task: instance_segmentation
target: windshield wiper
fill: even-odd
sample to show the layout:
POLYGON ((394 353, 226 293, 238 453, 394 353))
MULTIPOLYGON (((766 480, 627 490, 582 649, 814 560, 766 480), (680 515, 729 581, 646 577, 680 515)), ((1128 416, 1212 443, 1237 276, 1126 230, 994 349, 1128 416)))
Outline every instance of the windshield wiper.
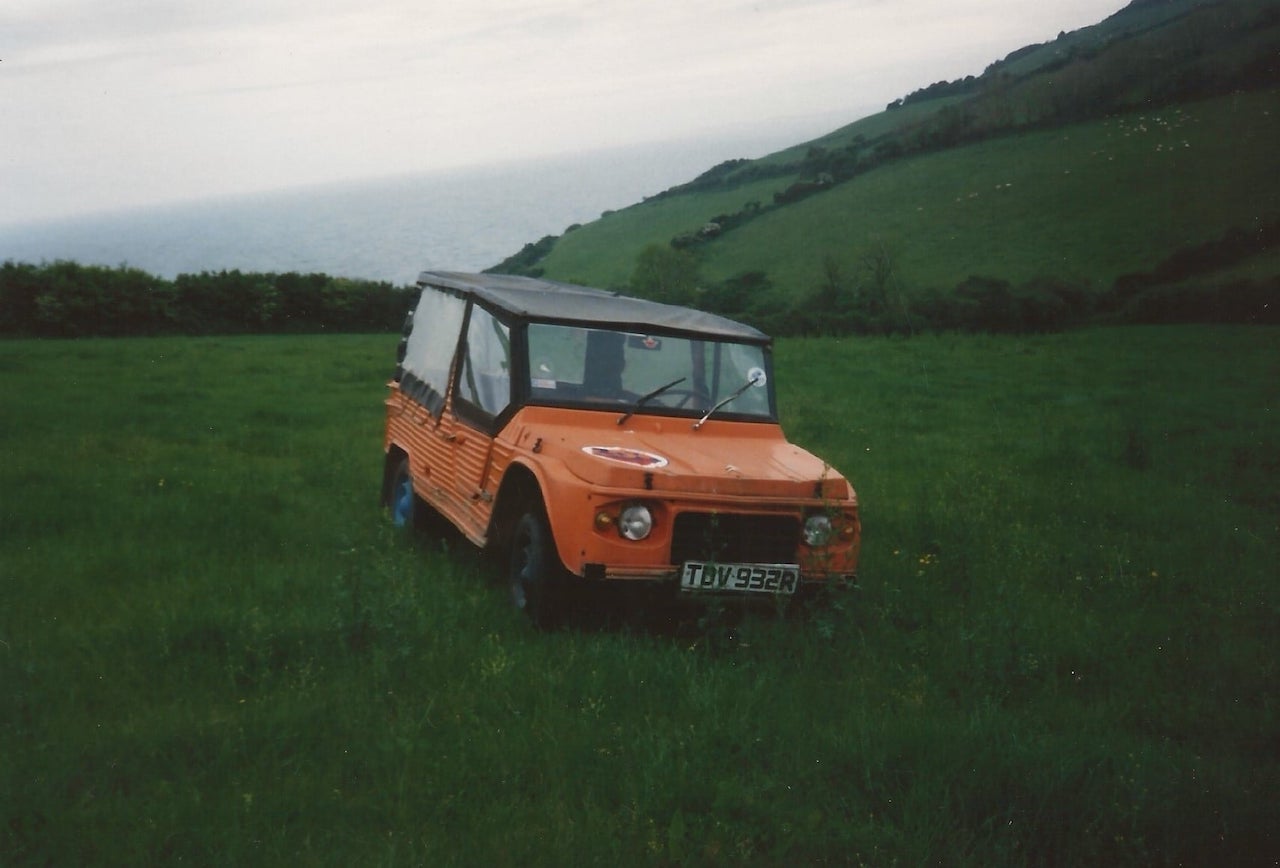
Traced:
POLYGON ((623 424, 649 401, 657 397, 669 389, 685 381, 687 378, 683 376, 655 389, 640 398, 632 405, 630 409, 619 418, 617 423, 620 427, 623 424))
POLYGON ((737 399, 749 388, 757 384, 764 375, 757 371, 753 371, 750 377, 745 383, 732 393, 717 403, 702 416, 698 421, 693 424, 693 430, 698 430, 713 414, 726 405, 737 399))

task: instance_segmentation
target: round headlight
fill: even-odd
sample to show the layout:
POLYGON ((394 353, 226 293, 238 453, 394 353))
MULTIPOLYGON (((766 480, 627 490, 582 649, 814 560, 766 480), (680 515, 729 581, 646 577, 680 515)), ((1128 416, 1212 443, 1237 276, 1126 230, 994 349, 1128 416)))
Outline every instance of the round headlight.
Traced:
POLYGON ((632 504, 623 510, 618 521, 619 532, 625 538, 636 541, 646 539, 652 531, 653 523, 652 515, 649 509, 641 504, 632 504))
POLYGON ((806 520, 804 526, 804 542, 810 546, 822 546, 829 543, 833 535, 833 525, 830 517, 823 513, 810 515, 806 520))

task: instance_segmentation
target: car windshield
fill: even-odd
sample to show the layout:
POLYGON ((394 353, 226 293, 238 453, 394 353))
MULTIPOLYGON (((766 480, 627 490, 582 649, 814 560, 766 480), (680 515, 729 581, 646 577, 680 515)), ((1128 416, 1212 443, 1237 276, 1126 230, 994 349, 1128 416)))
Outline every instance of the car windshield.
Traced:
POLYGON ((762 345, 717 340, 634 333, 599 328, 531 323, 527 331, 531 399, 536 403, 596 407, 628 413, 637 412, 701 416, 723 401, 715 417, 773 419, 772 390, 768 386, 766 352, 762 345))

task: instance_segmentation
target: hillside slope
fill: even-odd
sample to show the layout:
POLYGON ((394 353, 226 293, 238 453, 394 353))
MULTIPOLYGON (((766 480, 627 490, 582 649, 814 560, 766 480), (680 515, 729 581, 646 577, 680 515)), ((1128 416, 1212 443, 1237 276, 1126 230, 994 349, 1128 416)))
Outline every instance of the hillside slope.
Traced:
POLYGON ((792 304, 826 285, 889 280, 903 297, 950 289, 975 274, 1015 284, 1051 277, 1100 294, 1123 275, 1151 270, 1180 251, 1214 242, 1235 231, 1260 233, 1280 219, 1280 174, 1274 171, 1274 144, 1280 140, 1280 8, 1275 0, 1139 0, 1097 25, 1016 51, 975 77, 929 85, 873 115, 817 139, 756 160, 728 161, 691 181, 526 250, 494 268, 654 294, 637 275, 638 258, 664 248, 704 287, 746 280, 757 307, 764 297, 792 304))
POLYGON ((1109 286, 1119 275, 1150 268, 1154 255, 1217 238, 1233 226, 1255 224, 1280 209, 1280 173, 1275 171, 1275 146, 1280 140, 1280 91, 1273 90, 998 139, 904 160, 760 218, 705 247, 702 273, 715 281, 743 271, 766 270, 778 287, 800 292, 819 283, 827 258, 853 270, 875 245, 885 245, 894 258, 899 279, 914 287, 948 287, 975 273, 1021 282, 1046 274, 1081 280, 1097 287, 1109 286))

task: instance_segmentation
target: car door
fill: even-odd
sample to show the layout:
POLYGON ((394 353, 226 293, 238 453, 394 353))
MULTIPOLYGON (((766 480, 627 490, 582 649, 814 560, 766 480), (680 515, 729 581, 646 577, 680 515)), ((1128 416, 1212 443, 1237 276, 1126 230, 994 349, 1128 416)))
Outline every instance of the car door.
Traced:
POLYGON ((465 324, 466 300, 443 290, 426 285, 412 314, 412 327, 403 345, 397 376, 400 389, 409 400, 393 422, 394 440, 410 457, 410 465, 417 493, 446 515, 453 517, 460 511, 453 483, 457 420, 449 409, 451 376, 456 370, 456 357, 465 324))
POLYGON ((512 399, 512 360, 510 327, 484 308, 473 303, 466 323, 464 343, 460 349, 453 404, 457 417, 452 440, 455 492, 466 515, 470 531, 478 535, 488 526, 496 485, 492 478, 493 445, 498 423, 510 406, 512 399))

